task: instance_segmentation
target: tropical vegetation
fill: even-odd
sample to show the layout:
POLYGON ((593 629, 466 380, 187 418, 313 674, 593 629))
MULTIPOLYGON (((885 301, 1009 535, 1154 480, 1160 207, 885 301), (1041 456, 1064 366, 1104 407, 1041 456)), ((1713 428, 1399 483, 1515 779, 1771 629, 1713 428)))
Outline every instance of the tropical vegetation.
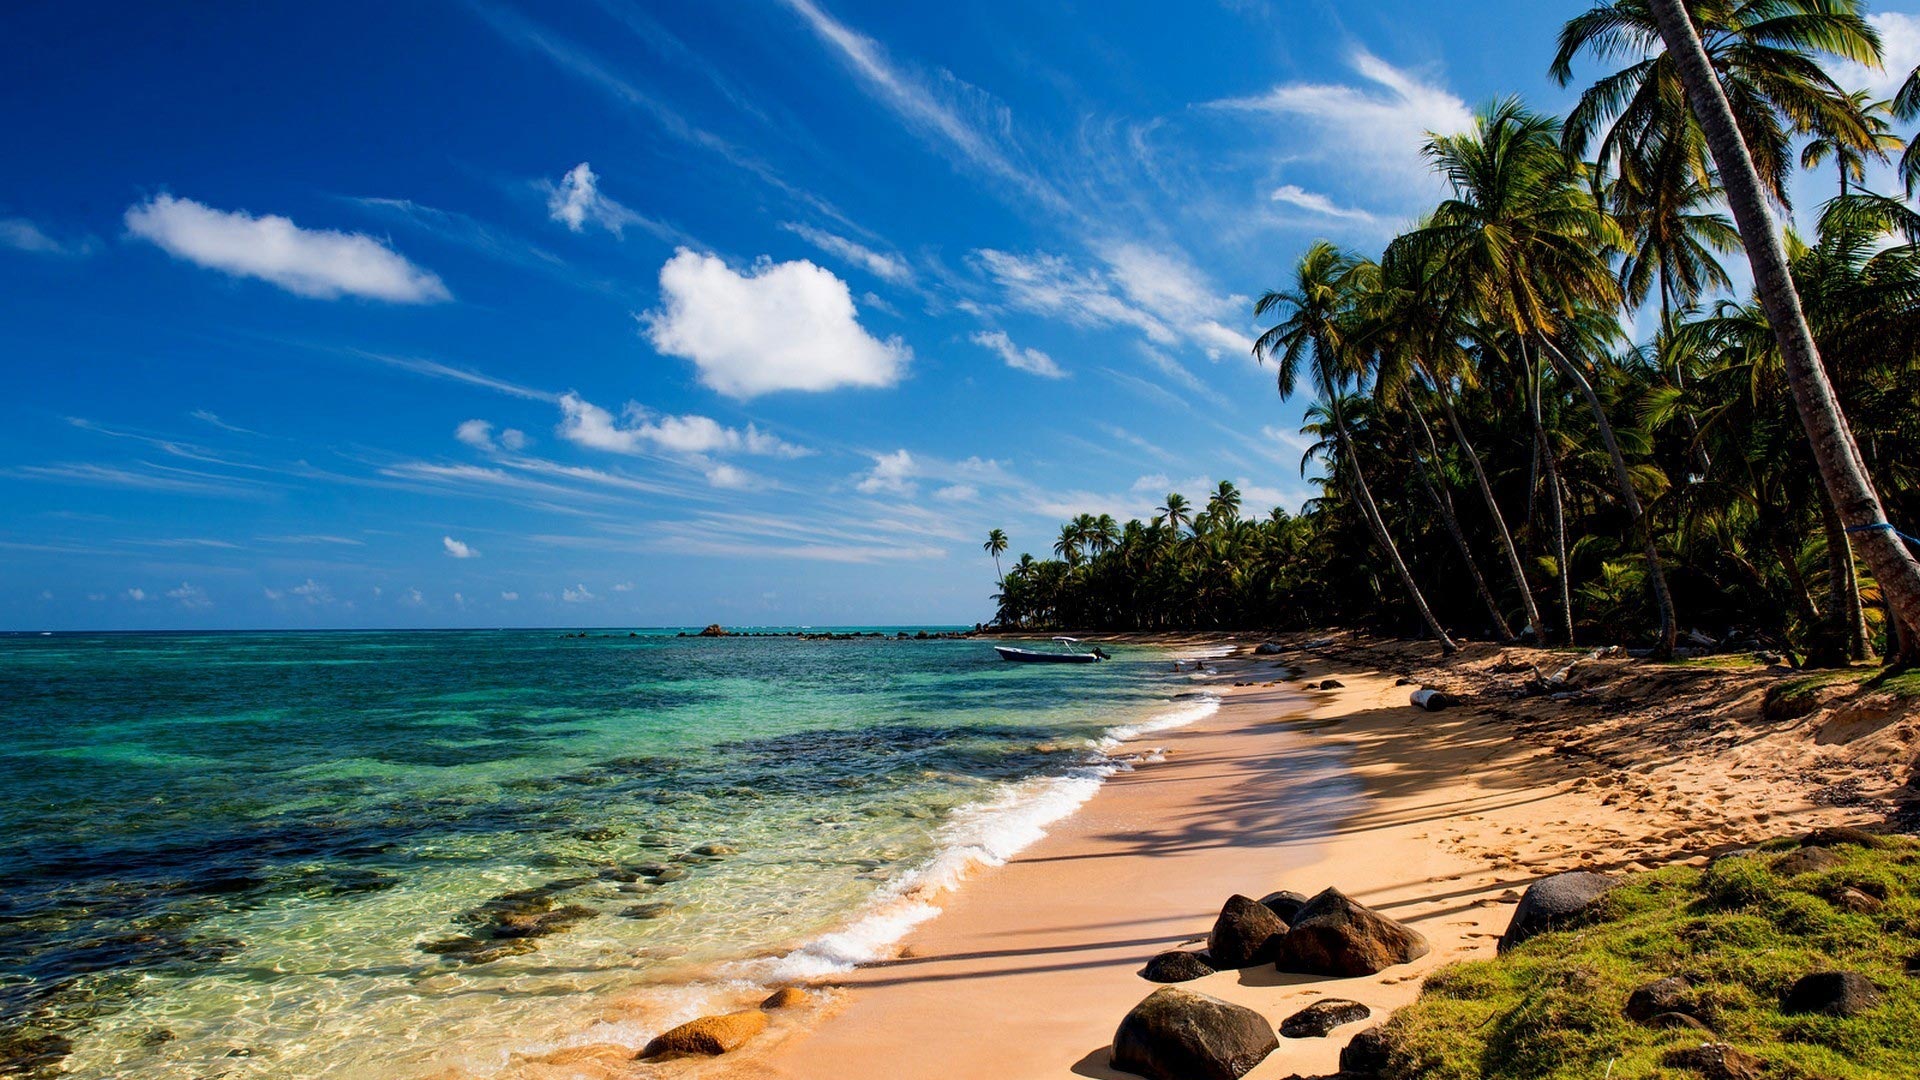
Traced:
MULTIPOLYGON (((1833 73, 1880 63, 1880 41, 1858 0, 1608 0, 1567 22, 1548 70, 1567 85, 1584 59, 1604 69, 1563 121, 1509 98, 1486 105, 1466 132, 1433 134, 1424 151, 1450 194, 1374 254, 1315 241, 1255 306, 1258 360, 1271 365, 1281 399, 1308 394, 1301 470, 1320 491, 1297 513, 1251 510, 1225 480, 1197 506, 1175 492, 1142 521, 1084 514, 1064 524, 1041 559, 1021 554, 999 576, 997 623, 1008 626, 1134 629, 1364 625, 1424 635, 1450 651, 1457 636, 1564 643, 1626 642, 1666 655, 1697 635, 1741 634, 1800 660, 1832 665, 1882 656, 1905 665, 1920 656, 1920 568, 1907 544, 1920 525, 1920 216, 1909 201, 1920 158, 1894 126, 1920 116, 1920 68, 1889 102, 1840 83, 1833 73), (1796 169, 1827 197, 1792 227, 1796 169), (1735 259, 1751 268, 1751 294, 1735 293, 1735 259), (1875 176, 1898 177, 1899 191, 1872 191, 1875 176)), ((998 567, 1009 538, 997 529, 985 545, 998 567)))

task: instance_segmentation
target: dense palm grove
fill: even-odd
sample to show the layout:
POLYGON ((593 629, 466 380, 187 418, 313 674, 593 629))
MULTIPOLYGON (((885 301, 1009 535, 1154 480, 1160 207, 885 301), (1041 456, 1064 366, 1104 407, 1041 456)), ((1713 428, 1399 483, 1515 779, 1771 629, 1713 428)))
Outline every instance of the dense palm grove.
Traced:
POLYGON ((1630 62, 1591 85, 1564 121, 1508 100, 1487 106, 1467 133, 1432 137, 1424 151, 1452 195, 1372 257, 1316 242, 1258 304, 1258 357, 1277 373, 1279 396, 1311 395, 1304 432, 1314 441, 1301 466, 1322 489, 1300 514, 1250 512, 1225 481, 1198 505, 1172 493, 1147 522, 1084 515, 1064 525, 1046 557, 1000 563, 1009 541, 996 529, 985 544, 1001 574, 1001 625, 1135 629, 1363 624, 1428 634, 1449 649, 1452 637, 1643 643, 1663 653, 1694 629, 1719 638, 1733 629, 1807 662, 1913 657, 1920 588, 1898 534, 1920 532, 1920 219, 1905 200, 1920 177, 1920 155, 1894 135, 1893 122, 1920 116, 1920 71, 1892 102, 1877 102, 1834 81, 1835 59, 1877 65, 1880 43, 1855 0, 1684 0, 1695 34, 1687 36, 1679 0, 1612 0, 1568 22, 1550 70, 1566 84, 1579 57, 1630 62), (1835 182, 1809 234, 1768 238, 1796 166, 1835 182), (1865 189, 1868 162, 1896 163, 1908 192, 1882 196, 1865 189), (1759 283, 1750 299, 1731 295, 1726 261, 1747 257, 1759 283), (1856 451, 1832 435, 1850 424, 1856 451))

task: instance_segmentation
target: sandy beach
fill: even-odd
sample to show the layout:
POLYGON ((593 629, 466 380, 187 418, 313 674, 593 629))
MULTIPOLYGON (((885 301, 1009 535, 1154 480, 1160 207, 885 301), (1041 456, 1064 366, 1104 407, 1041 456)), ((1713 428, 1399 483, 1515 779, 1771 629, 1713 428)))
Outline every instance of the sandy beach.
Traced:
MULTIPOLYGON (((1414 998, 1424 975, 1454 960, 1491 954, 1522 889, 1539 876, 1568 869, 1622 870, 1709 857, 1709 852, 1804 827, 1860 819, 1860 807, 1825 805, 1791 784, 1756 785, 1749 765, 1780 750, 1756 745, 1710 769, 1683 751, 1656 758, 1622 746, 1641 765, 1625 770, 1542 738, 1518 736, 1515 721, 1468 707, 1433 714, 1409 706, 1405 673, 1423 652, 1406 651, 1225 661, 1205 683, 1224 695, 1219 713, 1187 728, 1148 737, 1128 749, 1161 749, 1155 760, 1114 778, 1083 808, 1005 866, 984 871, 947 900, 943 913, 905 938, 898 959, 865 966, 839 980, 812 1016, 782 1021, 747 1050, 709 1063, 640 1066, 651 1074, 788 1078, 1126 1076, 1108 1066, 1108 1042, 1121 1015, 1155 987, 1136 972, 1156 951, 1200 944, 1226 896, 1289 889, 1310 894, 1330 885, 1421 931, 1433 945, 1427 957, 1369 978, 1333 979, 1279 974, 1270 967, 1218 973, 1185 986, 1257 1009, 1275 1023, 1317 999, 1334 996, 1366 1003, 1377 1019, 1414 998), (1344 685, 1332 690, 1300 689, 1331 676, 1344 685)), ((1287 1039, 1250 1077, 1330 1074, 1356 1023, 1319 1039, 1287 1039)), ((1779 761, 1781 771, 1809 765, 1805 754, 1779 761)), ((1642 723, 1633 738, 1651 738, 1658 725, 1642 723)))

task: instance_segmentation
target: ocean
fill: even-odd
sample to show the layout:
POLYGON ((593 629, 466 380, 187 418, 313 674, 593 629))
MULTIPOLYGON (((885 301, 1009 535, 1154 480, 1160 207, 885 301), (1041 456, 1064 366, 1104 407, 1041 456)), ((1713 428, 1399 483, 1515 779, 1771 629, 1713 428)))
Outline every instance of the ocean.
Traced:
POLYGON ((685 638, 670 630, 594 631, 582 639, 558 630, 0 635, 0 1074, 108 1078, 496 1075, 514 1055, 603 1042, 638 1046, 657 1031, 761 987, 834 973, 877 955, 937 908, 930 902, 980 864, 1001 862, 1079 804, 1147 743, 1124 740, 1209 715, 1218 700, 1172 673, 1165 649, 1112 645, 1113 662, 1080 666, 1003 664, 984 640, 904 640, 886 639, 685 638))

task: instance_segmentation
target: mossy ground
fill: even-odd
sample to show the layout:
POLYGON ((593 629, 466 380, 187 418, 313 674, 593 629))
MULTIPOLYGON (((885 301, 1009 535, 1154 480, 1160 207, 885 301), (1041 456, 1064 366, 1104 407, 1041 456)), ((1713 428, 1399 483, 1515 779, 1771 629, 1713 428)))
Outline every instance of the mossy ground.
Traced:
POLYGON ((1658 978, 1683 974, 1693 985, 1694 1010, 1721 1040, 1761 1057, 1777 1080, 1909 1080, 1920 1075, 1920 980, 1908 971, 1920 948, 1920 842, 1888 838, 1881 847, 1842 846, 1832 849, 1844 861, 1825 870, 1783 879, 1772 871, 1790 842, 1698 869, 1678 867, 1636 875, 1607 896, 1597 922, 1534 938, 1498 959, 1457 964, 1430 976, 1419 999, 1392 1020, 1395 1076, 1408 1080, 1631 1080, 1692 1075, 1662 1063, 1669 1053, 1707 1040, 1699 1031, 1659 1030, 1630 1021, 1621 1012, 1631 991, 1658 978), (1855 1018, 1783 1014, 1780 999, 1795 980, 1816 970, 1857 970, 1878 985, 1884 998, 1880 1007, 1855 1018), (1848 886, 1882 899, 1885 907, 1868 915, 1839 908, 1829 899, 1848 886))
POLYGON ((1913 669, 1889 674, 1882 668, 1870 664, 1829 670, 1785 680, 1776 692, 1782 696, 1791 697, 1809 695, 1826 687, 1850 683, 1860 691, 1869 693, 1882 692, 1905 698, 1920 697, 1920 669, 1913 669))

